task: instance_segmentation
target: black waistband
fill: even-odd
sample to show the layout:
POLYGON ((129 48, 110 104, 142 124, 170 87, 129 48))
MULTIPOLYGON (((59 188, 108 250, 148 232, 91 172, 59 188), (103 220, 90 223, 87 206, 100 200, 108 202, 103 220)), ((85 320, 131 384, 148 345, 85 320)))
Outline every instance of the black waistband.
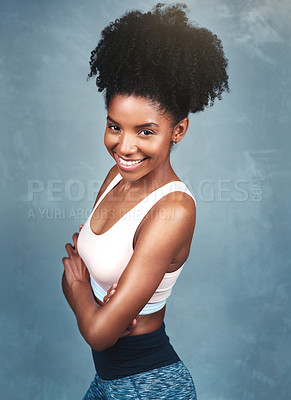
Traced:
POLYGON ((92 351, 96 371, 100 378, 106 380, 116 379, 157 368, 171 364, 181 360, 180 359, 173 348, 169 341, 169 337, 166 335, 164 321, 160 328, 152 332, 140 335, 132 336, 121 338, 111 347, 100 352, 92 351))

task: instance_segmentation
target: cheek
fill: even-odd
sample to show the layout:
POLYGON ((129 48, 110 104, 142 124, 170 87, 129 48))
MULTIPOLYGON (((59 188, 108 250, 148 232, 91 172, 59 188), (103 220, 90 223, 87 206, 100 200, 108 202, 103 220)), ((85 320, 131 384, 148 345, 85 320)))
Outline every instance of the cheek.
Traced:
POLYGON ((111 135, 110 135, 106 133, 105 133, 104 138, 104 142, 105 146, 109 149, 109 148, 113 148, 117 143, 117 139, 113 137, 115 136, 111 135))
POLYGON ((151 147, 151 150, 154 155, 157 156, 157 157, 166 155, 169 151, 169 141, 165 138, 161 138, 153 143, 151 147))

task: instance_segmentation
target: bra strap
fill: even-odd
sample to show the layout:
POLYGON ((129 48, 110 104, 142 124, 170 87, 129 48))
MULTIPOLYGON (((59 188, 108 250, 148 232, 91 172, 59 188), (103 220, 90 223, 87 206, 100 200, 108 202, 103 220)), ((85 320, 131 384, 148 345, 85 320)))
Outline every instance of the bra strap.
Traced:
POLYGON ((179 181, 173 181, 166 184, 152 192, 132 209, 128 212, 131 213, 136 214, 136 218, 133 219, 140 222, 154 205, 156 203, 163 197, 168 194, 172 192, 179 191, 185 192, 191 196, 195 203, 195 200, 192 194, 183 182, 179 181))
POLYGON ((92 211, 92 213, 93 213, 103 199, 109 192, 110 191, 117 185, 122 178, 122 177, 119 172, 109 184, 104 191, 96 203, 92 211))

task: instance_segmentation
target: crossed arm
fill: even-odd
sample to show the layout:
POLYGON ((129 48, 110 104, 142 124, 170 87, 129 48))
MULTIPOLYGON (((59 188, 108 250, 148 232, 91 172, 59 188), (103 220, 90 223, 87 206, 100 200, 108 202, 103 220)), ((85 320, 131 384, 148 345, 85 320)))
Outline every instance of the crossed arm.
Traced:
POLYGON ((80 332, 89 345, 97 351, 101 351, 113 345, 136 317, 155 292, 174 257, 186 242, 191 241, 195 225, 195 205, 188 195, 188 200, 178 204, 170 194, 165 206, 156 202, 156 212, 149 218, 145 220, 136 243, 134 252, 128 264, 120 277, 114 296, 101 307, 96 303, 90 284, 88 271, 77 251, 77 244, 78 232, 73 235, 74 248, 69 244, 65 245, 69 257, 63 258, 64 269, 63 286, 67 299, 75 314, 80 332), (163 218, 160 218, 159 208, 163 208, 163 218), (174 219, 172 212, 174 208, 175 212, 174 219), (169 218, 165 217, 168 212, 169 218))

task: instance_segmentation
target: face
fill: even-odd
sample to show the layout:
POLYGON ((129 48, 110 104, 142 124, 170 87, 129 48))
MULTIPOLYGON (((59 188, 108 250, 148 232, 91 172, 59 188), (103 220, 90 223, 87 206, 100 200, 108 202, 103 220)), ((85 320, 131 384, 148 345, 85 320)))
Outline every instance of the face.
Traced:
POLYGON ((171 118, 169 114, 163 114, 159 111, 146 99, 141 97, 121 95, 116 95, 112 99, 108 108, 107 123, 104 140, 105 145, 108 151, 117 163, 120 174, 127 179, 131 181, 135 181, 147 175, 153 179, 169 169, 170 163, 169 158, 171 142, 173 139, 173 128, 171 118))

